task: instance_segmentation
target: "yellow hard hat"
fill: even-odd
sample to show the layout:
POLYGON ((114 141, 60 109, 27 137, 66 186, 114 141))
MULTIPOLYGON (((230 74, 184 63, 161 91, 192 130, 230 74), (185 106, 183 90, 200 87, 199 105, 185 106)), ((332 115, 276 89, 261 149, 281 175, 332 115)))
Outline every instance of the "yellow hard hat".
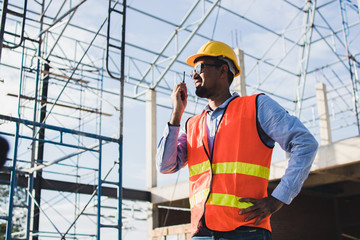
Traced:
POLYGON ((241 69, 238 63, 236 54, 235 53, 231 47, 226 44, 222 42, 216 41, 209 41, 201 47, 198 51, 197 54, 191 56, 186 60, 187 64, 194 67, 195 66, 195 62, 194 61, 198 58, 203 56, 222 57, 226 59, 226 58, 231 60, 234 65, 235 69, 235 73, 234 75, 235 77, 239 75, 241 71, 241 69))

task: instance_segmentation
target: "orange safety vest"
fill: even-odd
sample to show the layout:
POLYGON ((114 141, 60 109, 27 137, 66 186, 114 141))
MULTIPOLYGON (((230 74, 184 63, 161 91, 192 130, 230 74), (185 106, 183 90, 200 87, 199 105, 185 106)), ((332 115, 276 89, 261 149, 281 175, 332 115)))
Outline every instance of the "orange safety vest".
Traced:
POLYGON ((189 196, 191 211, 191 222, 193 235, 197 230, 200 219, 204 214, 206 227, 216 231, 231 231, 241 226, 261 227, 271 231, 270 222, 270 216, 263 219, 259 225, 254 225, 256 218, 245 223, 244 219, 251 213, 240 215, 239 211, 252 205, 251 203, 239 203, 239 198, 254 198, 258 199, 267 197, 267 190, 272 150, 263 143, 258 134, 256 116, 257 109, 256 100, 257 95, 245 97, 237 97, 229 103, 219 123, 214 142, 212 156, 209 152, 207 138, 206 111, 189 119, 187 123, 187 144, 189 175, 189 196))

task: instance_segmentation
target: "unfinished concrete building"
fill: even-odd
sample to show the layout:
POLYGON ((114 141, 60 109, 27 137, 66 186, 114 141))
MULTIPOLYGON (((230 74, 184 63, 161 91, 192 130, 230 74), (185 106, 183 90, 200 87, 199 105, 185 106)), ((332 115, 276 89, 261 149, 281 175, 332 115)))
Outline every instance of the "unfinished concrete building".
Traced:
MULTIPOLYGON (((297 198, 272 217, 273 239, 360 239, 360 153, 359 78, 360 30, 359 1, 354 0, 240 1, 200 0, 179 1, 113 0, 106 1, 84 0, 70 1, 32 0, 14 1, 2 0, 0 42, 0 134, 9 141, 11 148, 5 168, 0 171, 1 197, 0 225, 6 228, 4 233, 5 239, 190 239, 187 168, 173 175, 159 175, 156 169, 155 158, 157 144, 171 113, 170 97, 174 84, 182 80, 185 72, 192 70, 184 61, 205 42, 212 39, 225 42, 234 48, 242 69, 241 75, 234 80, 232 91, 237 91, 241 96, 264 93, 276 100, 290 113, 297 116, 314 135, 321 145, 310 174, 297 198)), ((269 192, 277 185, 287 166, 288 156, 276 146, 271 168, 269 192)), ((189 90, 188 104, 183 120, 201 111, 207 102, 195 96, 191 78, 186 73, 186 80, 189 90)))

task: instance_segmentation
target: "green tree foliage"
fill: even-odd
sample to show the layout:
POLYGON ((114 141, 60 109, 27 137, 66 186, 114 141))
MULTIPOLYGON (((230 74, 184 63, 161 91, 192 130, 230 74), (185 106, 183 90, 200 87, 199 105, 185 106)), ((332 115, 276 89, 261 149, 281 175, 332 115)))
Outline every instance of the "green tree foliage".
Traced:
MULTIPOLYGON (((14 202, 13 215, 13 226, 12 233, 20 232, 25 230, 26 217, 27 213, 26 202, 26 189, 22 188, 17 188, 15 192, 14 202)), ((10 187, 7 185, 0 185, 0 216, 8 216, 8 211, 9 193, 10 187)), ((6 227, 7 223, 5 220, 1 220, 0 225, 0 240, 5 240, 6 227)), ((17 237, 21 237, 21 235, 17 235, 17 237)))

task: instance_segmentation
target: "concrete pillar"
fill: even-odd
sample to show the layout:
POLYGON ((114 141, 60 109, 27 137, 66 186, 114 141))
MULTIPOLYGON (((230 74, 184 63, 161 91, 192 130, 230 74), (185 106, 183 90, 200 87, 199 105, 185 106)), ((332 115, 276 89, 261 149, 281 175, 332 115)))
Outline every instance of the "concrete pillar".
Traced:
POLYGON ((146 93, 146 182, 147 190, 157 186, 157 177, 155 157, 156 157, 156 145, 157 147, 156 140, 156 94, 155 90, 149 89, 146 93))
POLYGON ((329 114, 327 97, 326 92, 326 85, 323 83, 317 83, 316 86, 316 93, 318 110, 319 118, 320 138, 320 145, 327 145, 331 143, 332 142, 331 137, 331 132, 329 114))
POLYGON ((244 56, 244 52, 241 50, 237 48, 233 50, 234 51, 237 57, 237 59, 241 69, 241 74, 238 76, 234 78, 233 82, 234 90, 240 94, 240 96, 246 96, 246 92, 245 77, 245 71, 244 56))
MULTIPOLYGON (((152 188, 157 186, 157 180, 156 159, 156 145, 157 147, 156 140, 156 93, 154 89, 149 89, 146 93, 146 186, 149 191, 152 188)), ((148 214, 147 218, 148 232, 148 239, 152 239, 152 233, 154 226, 154 222, 157 218, 157 213, 156 209, 152 203, 148 203, 148 214)))

